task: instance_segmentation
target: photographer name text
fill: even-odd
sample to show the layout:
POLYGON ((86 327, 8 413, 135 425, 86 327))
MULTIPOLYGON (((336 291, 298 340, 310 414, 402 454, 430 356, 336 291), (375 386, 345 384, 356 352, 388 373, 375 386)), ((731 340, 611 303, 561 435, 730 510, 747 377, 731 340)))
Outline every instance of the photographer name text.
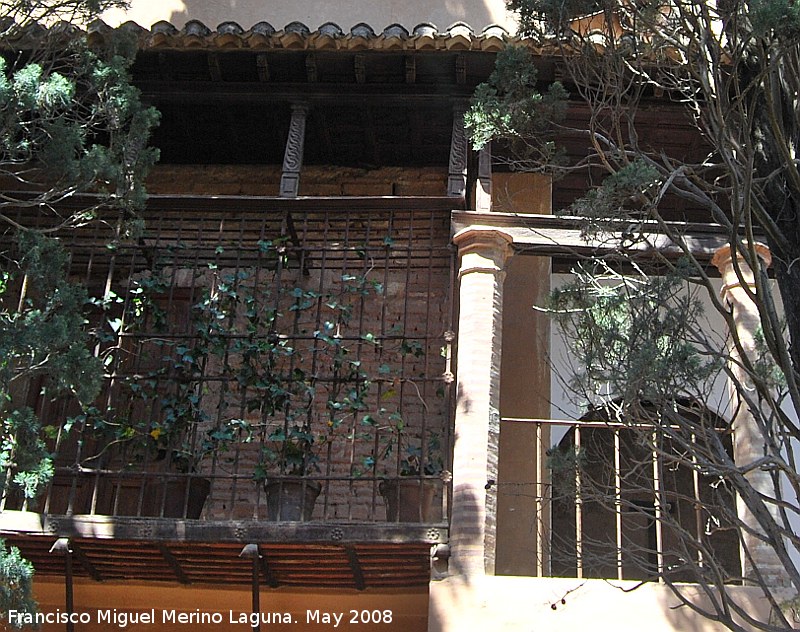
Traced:
POLYGON ((92 623, 112 625, 122 629, 131 625, 196 624, 240 624, 244 626, 254 627, 259 624, 271 625, 318 624, 333 628, 345 627, 349 625, 382 623, 389 624, 393 622, 393 610, 353 610, 337 612, 330 612, 317 609, 307 609, 304 616, 289 612, 261 612, 247 613, 230 610, 223 612, 164 610, 135 610, 103 609, 92 612, 72 612, 60 611, 31 613, 17 610, 9 610, 7 614, 7 622, 14 626, 47 624, 92 623))

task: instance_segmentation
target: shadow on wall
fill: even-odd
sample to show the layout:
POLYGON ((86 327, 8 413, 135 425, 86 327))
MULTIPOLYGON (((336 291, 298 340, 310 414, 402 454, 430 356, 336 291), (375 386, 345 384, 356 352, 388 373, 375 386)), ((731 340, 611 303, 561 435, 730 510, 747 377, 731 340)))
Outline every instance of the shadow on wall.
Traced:
POLYGON ((479 33, 486 26, 496 23, 509 28, 511 23, 506 14, 505 0, 446 0, 440 3, 431 3, 424 0, 387 0, 368 3, 350 0, 299 0, 292 2, 265 3, 261 0, 165 0, 155 3, 150 0, 133 0, 127 12, 111 11, 105 19, 111 24, 132 20, 147 28, 161 20, 167 20, 180 29, 190 19, 199 20, 214 30, 221 22, 236 21, 246 30, 259 21, 267 21, 279 30, 292 21, 301 21, 312 30, 329 21, 336 22, 346 33, 354 25, 365 21, 378 33, 391 23, 398 23, 410 30, 419 23, 430 22, 442 30, 455 22, 464 21, 479 33))

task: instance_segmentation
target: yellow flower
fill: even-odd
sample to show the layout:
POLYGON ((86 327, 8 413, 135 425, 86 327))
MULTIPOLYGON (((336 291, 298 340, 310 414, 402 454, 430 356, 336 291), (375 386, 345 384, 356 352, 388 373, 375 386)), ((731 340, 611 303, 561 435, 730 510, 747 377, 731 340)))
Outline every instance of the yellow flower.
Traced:
POLYGON ((150 436, 155 440, 159 440, 158 439, 162 433, 163 432, 161 428, 155 428, 150 432, 150 436))

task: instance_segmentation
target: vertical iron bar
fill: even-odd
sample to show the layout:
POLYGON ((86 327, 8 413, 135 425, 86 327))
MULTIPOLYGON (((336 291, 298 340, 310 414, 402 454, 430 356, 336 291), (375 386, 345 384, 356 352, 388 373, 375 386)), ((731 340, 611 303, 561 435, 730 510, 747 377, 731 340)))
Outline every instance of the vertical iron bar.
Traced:
MULTIPOLYGON (((692 449, 692 467, 694 504, 696 536, 698 545, 697 554, 697 562, 699 567, 703 569, 704 563, 702 547, 703 543, 703 535, 702 504, 700 496, 700 484, 697 460, 697 451, 692 449)), ((693 433, 691 439, 692 445, 696 444, 697 435, 693 433)))
POLYGON ((575 452, 575 510, 576 516, 575 525, 576 547, 576 578, 583 578, 583 561, 582 522, 582 498, 581 491, 582 479, 580 465, 581 435, 580 430, 580 425, 575 425, 575 432, 574 446, 575 452))
POLYGON ((663 583, 664 558, 663 551, 662 513, 663 509, 662 504, 662 494, 658 452, 658 431, 654 429, 653 436, 653 450, 652 454, 653 464, 654 494, 654 516, 656 535, 656 550, 658 579, 659 583, 663 583))
POLYGON ((260 632, 260 615, 261 611, 260 606, 260 570, 262 559, 258 545, 253 542, 244 546, 239 556, 241 558, 250 558, 252 562, 251 587, 252 619, 251 618, 253 632, 260 632))
POLYGON ((544 509, 544 504, 543 500, 544 492, 543 434, 542 423, 536 423, 535 445, 536 465, 536 496, 535 500, 536 522, 536 577, 544 577, 544 540, 546 533, 546 527, 543 513, 544 509))
POLYGON ((623 577, 622 538, 622 531, 621 472, 621 450, 620 429, 614 428, 614 467, 615 489, 615 519, 616 541, 616 553, 617 579, 622 581, 623 577))

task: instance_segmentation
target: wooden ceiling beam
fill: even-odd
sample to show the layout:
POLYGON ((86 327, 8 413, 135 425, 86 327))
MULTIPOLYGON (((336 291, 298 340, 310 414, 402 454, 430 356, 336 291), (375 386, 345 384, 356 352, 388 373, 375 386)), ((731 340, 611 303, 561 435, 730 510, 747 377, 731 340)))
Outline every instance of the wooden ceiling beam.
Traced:
POLYGON ((416 57, 412 55, 405 56, 405 80, 407 84, 412 84, 416 83, 417 68, 416 67, 416 57))
POLYGON ((467 67, 467 61, 466 57, 463 53, 459 53, 455 59, 455 77, 457 85, 466 85, 467 67))
POLYGON ((208 67, 209 71, 209 75, 212 81, 217 82, 222 81, 222 75, 219 56, 217 53, 210 53, 207 58, 208 67))
POLYGON ((316 83, 318 80, 318 74, 319 76, 317 61, 315 53, 310 53, 305 57, 305 62, 307 81, 310 83, 316 83))
POLYGON ((441 84, 337 84, 335 88, 321 83, 311 84, 285 83, 217 82, 148 80, 134 82, 149 102, 159 103, 198 104, 249 103, 260 104, 283 103, 301 100, 313 103, 358 105, 366 101, 377 103, 406 103, 410 105, 439 104, 449 101, 467 101, 472 97, 473 87, 441 84))
POLYGON ((366 62, 364 54, 359 53, 354 56, 354 71, 357 84, 366 84, 366 62))
POLYGON ((265 83, 270 81, 270 68, 267 55, 264 53, 259 53, 256 57, 256 65, 259 81, 265 83))

